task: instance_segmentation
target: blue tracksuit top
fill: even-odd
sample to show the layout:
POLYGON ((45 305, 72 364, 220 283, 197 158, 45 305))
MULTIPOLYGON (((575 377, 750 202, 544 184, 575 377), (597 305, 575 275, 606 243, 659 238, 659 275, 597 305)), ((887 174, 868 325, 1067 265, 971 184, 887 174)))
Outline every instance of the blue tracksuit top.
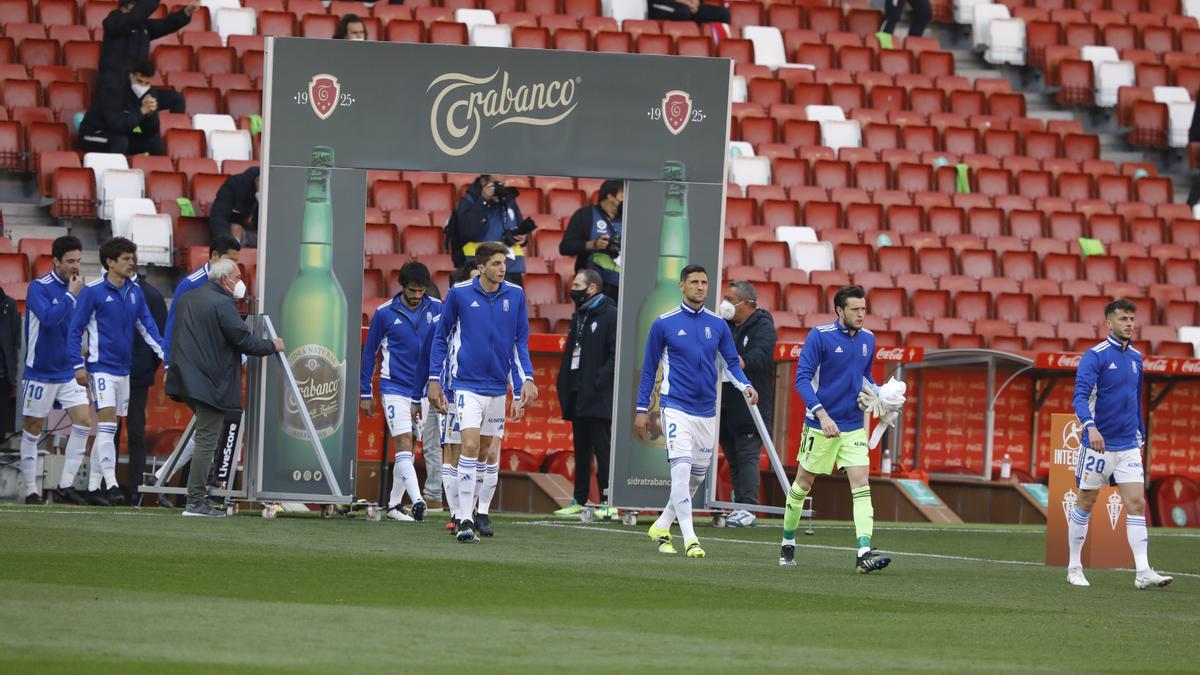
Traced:
MULTIPOLYGON (((1131 345, 1122 345, 1120 340, 1110 337, 1093 347, 1082 355, 1077 371, 1073 404, 1076 415, 1086 429, 1093 425, 1098 428, 1105 441, 1106 450, 1117 451, 1139 448, 1145 439, 1145 430, 1141 404, 1142 394, 1143 355, 1131 345)), ((1081 435, 1083 445, 1090 448, 1090 442, 1086 433, 1081 435)))
POLYGON ((661 408, 668 408, 699 417, 715 417, 716 401, 719 384, 717 366, 720 356, 722 371, 729 372, 731 383, 741 392, 751 385, 741 367, 731 332, 727 323, 707 308, 695 309, 685 304, 656 318, 652 325, 647 340, 637 403, 637 412, 647 412, 658 369, 661 362, 662 376, 660 388, 661 408))
POLYGON ((425 296, 414 310, 405 305, 402 294, 397 294, 392 300, 379 306, 372 319, 363 349, 360 383, 361 399, 372 398, 372 380, 377 352, 382 351, 380 386, 382 394, 409 397, 413 403, 421 403, 428 378, 429 353, 442 309, 441 301, 425 296))
POLYGON ((510 374, 515 372, 516 377, 511 377, 514 394, 519 396, 522 383, 533 379, 533 371, 528 349, 529 330, 525 296, 522 287, 504 281, 495 293, 485 293, 478 278, 460 283, 451 288, 443 302, 442 313, 428 358, 428 381, 439 380, 447 368, 456 392, 469 392, 483 396, 501 396, 507 394, 510 382, 510 374), (453 360, 447 360, 448 353, 454 353, 453 360), (449 335, 453 335, 454 345, 449 342, 449 335))
POLYGON ((27 290, 25 335, 27 350, 25 361, 24 378, 46 383, 62 383, 73 379, 74 366, 79 357, 78 353, 73 354, 67 349, 68 335, 71 319, 77 300, 68 290, 68 283, 52 271, 32 283, 27 290))
POLYGON ((863 428, 863 413, 858 407, 857 399, 865 383, 875 386, 871 373, 875 352, 875 337, 869 329, 860 329, 852 336, 847 328, 839 321, 813 328, 804 343, 798 362, 794 385, 806 404, 806 425, 816 429, 822 427, 814 414, 823 407, 842 432, 855 431, 863 428))
POLYGON ((79 297, 71 322, 67 349, 75 360, 75 370, 85 367, 82 357, 82 340, 84 332, 88 332, 88 343, 86 367, 89 372, 100 372, 115 376, 129 375, 132 357, 132 347, 135 330, 158 357, 166 363, 166 357, 162 347, 162 340, 141 290, 135 282, 128 280, 118 289, 105 276, 86 285, 79 297))
POLYGON ((175 311, 183 295, 190 291, 203 286, 208 282, 208 275, 211 263, 205 263, 202 267, 198 268, 178 283, 173 293, 163 336, 163 343, 164 351, 168 357, 172 340, 175 311))

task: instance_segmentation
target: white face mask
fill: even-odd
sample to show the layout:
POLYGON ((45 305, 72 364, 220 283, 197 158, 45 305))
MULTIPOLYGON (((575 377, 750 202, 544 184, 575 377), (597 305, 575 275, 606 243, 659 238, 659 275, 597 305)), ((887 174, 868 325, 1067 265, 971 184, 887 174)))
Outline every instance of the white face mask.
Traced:
POLYGON ((149 85, 143 85, 135 83, 131 85, 132 90, 139 99, 143 97, 151 88, 149 85))
POLYGON ((256 194, 256 201, 260 203, 261 203, 262 199, 261 198, 261 191, 257 191, 256 194))
POLYGON ((726 320, 731 320, 734 318, 736 311, 735 305, 726 300, 723 299, 719 306, 719 315, 726 320))
POLYGON ((236 300, 240 300, 244 298, 247 290, 246 286, 242 280, 239 280, 232 291, 232 295, 236 300))
POLYGON ((352 41, 365 41, 365 37, 360 36, 357 36, 348 38, 352 41))

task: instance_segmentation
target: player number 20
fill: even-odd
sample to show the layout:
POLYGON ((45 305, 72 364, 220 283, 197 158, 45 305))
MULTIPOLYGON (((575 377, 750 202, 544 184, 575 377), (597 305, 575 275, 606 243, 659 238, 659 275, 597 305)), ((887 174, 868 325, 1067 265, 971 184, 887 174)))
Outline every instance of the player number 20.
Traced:
POLYGON ((1105 460, 1091 456, 1087 456, 1084 462, 1084 471, 1094 471, 1098 473, 1103 473, 1105 468, 1105 460))

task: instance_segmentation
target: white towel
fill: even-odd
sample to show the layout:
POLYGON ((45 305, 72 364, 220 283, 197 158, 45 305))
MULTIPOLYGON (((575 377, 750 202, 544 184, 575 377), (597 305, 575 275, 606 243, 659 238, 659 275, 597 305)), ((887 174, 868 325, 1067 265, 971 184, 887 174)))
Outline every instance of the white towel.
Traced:
POLYGON ((896 380, 894 377, 878 389, 878 393, 871 406, 872 415, 880 420, 872 433, 869 443, 871 449, 877 447, 887 427, 893 425, 899 414, 906 400, 905 395, 907 386, 905 382, 896 380))

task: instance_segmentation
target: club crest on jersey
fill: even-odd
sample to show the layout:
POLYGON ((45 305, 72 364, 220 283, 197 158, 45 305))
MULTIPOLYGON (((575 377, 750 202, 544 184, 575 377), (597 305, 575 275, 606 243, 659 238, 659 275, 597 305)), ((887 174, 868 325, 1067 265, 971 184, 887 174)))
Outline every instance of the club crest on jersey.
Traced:
POLYGON ((596 331, 598 326, 598 322, 594 321, 591 325, 591 331, 594 332, 596 331))
POLYGON ((502 304, 503 308, 503 311, 508 312, 510 307, 509 301, 508 299, 504 299, 502 304))
POLYGON ((706 339, 711 339, 712 336, 710 327, 706 326, 704 330, 706 339))
POLYGON ((1130 363, 1132 372, 1137 373, 1138 371, 1136 363, 1132 362, 1130 363))
POLYGON ((868 349, 866 344, 862 344, 862 354, 865 358, 868 354, 868 349))

